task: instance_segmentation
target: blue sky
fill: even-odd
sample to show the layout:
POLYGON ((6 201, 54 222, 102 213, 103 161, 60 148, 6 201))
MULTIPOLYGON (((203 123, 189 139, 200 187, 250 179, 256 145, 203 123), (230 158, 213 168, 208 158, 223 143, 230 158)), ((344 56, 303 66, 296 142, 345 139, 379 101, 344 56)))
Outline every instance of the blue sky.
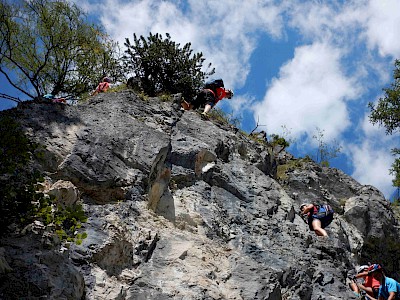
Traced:
POLYGON ((109 34, 122 45, 126 36, 132 40, 133 34, 148 36, 148 32, 164 34, 169 33, 172 39, 182 45, 190 41, 194 52, 203 52, 207 65, 210 61, 216 69, 215 77, 223 77, 226 87, 235 89, 235 98, 221 101, 218 106, 242 119, 242 128, 249 132, 254 128, 257 120, 269 134, 274 133, 295 141, 288 150, 297 157, 308 155, 315 156, 318 143, 312 137, 320 129, 324 135, 324 142, 332 146, 336 141, 342 146, 341 155, 330 162, 332 167, 338 167, 361 183, 377 186, 388 198, 394 191, 388 169, 393 161, 389 148, 400 147, 399 134, 386 136, 383 128, 371 125, 368 120, 368 102, 374 102, 382 96, 382 88, 391 85, 395 59, 400 57, 400 0, 315 1, 204 0, 174 1, 146 0, 136 1, 108 0, 102 1, 80 0, 75 2, 80 6, 94 19, 101 23, 109 34))

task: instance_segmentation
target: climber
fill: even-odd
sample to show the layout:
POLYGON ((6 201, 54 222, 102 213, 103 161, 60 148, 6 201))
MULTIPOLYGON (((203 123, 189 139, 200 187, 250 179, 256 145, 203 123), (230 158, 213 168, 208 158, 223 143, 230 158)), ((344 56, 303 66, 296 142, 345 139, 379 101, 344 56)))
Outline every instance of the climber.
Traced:
POLYGON ((361 296, 362 292, 366 293, 365 297, 370 300, 376 300, 380 283, 371 276, 373 275, 368 275, 368 269, 372 267, 373 266, 363 265, 357 268, 357 274, 354 276, 350 278, 350 282, 349 285, 352 290, 357 296, 361 296), (357 280, 361 278, 362 278, 364 279, 362 283, 358 282, 357 280))
POLYGON ((364 282, 362 283, 358 283, 358 288, 366 292, 368 299, 375 300, 378 298, 378 293, 380 285, 380 282, 373 277, 369 272, 369 271, 373 270, 375 264, 373 264, 368 267, 369 266, 361 266, 359 272, 355 275, 353 279, 356 280, 360 278, 364 278, 364 282))
POLYGON ((202 114, 202 118, 207 118, 208 112, 221 100, 225 98, 230 99, 232 98, 234 94, 232 90, 224 88, 224 84, 222 79, 217 79, 206 83, 204 87, 195 98, 193 101, 183 101, 182 106, 184 110, 197 109, 204 106, 204 110, 202 114))
POLYGON ((107 92, 110 86, 109 83, 111 83, 111 81, 108 77, 104 77, 95 90, 92 94, 93 95, 97 95, 98 93, 107 92))
POLYGON ((369 270, 369 274, 372 274, 373 278, 379 281, 380 283, 380 287, 378 293, 377 299, 380 300, 396 300, 400 299, 400 283, 393 279, 385 276, 382 266, 379 264, 373 264, 369 270))
MULTIPOLYGON (((356 280, 356 276, 351 276, 353 277, 349 277, 350 281, 348 284, 350 288, 354 293, 357 297, 359 297, 361 296, 361 292, 359 286, 358 287, 358 283, 356 280)), ((357 274, 359 274, 359 273, 367 270, 368 268, 368 266, 366 265, 362 266, 361 265, 358 269, 357 267, 357 274)))
POLYGON ((62 103, 66 104, 67 103, 66 98, 62 97, 58 98, 54 98, 56 97, 52 94, 46 94, 42 97, 45 99, 49 100, 54 103, 62 103))
POLYGON ((300 206, 300 213, 303 219, 309 226, 310 230, 315 232, 317 236, 322 236, 327 237, 328 235, 324 228, 328 226, 332 221, 334 212, 330 205, 318 205, 305 203, 300 206))

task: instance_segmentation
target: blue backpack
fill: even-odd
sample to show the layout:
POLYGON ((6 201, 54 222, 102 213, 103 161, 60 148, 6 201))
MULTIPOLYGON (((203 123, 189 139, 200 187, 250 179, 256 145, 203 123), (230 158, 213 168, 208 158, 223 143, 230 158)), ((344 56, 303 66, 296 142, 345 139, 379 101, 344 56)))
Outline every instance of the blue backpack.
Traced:
POLYGON ((330 205, 314 205, 314 210, 312 214, 312 217, 315 218, 320 219, 326 216, 335 213, 330 205))

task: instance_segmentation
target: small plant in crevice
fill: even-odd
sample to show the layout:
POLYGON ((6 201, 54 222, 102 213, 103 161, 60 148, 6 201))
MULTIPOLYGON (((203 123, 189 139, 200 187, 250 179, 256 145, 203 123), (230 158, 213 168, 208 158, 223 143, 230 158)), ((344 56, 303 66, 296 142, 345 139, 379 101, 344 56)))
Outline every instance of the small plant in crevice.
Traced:
POLYGON ((212 119, 220 123, 220 124, 231 125, 237 128, 240 126, 241 122, 240 118, 234 116, 233 112, 232 112, 229 114, 223 111, 222 109, 218 108, 214 108, 214 109, 210 111, 209 115, 210 119, 212 119))
POLYGON ((85 232, 81 233, 77 232, 87 220, 84 210, 80 204, 65 207, 58 205, 54 197, 42 194, 42 196, 38 202, 34 203, 32 209, 28 215, 30 220, 37 220, 42 222, 47 227, 54 228, 54 232, 61 242, 74 242, 79 245, 87 235, 85 232))
POLYGON ((333 140, 333 144, 329 145, 325 142, 324 137, 324 133, 325 131, 317 127, 316 129, 317 133, 313 135, 313 139, 317 140, 318 146, 318 147, 315 161, 322 166, 327 167, 329 167, 329 160, 336 158, 341 151, 342 150, 342 146, 335 140, 333 140))
POLYGON ((290 146, 289 142, 283 137, 280 136, 276 134, 272 134, 271 137, 272 139, 271 144, 273 147, 278 146, 282 147, 281 148, 281 150, 279 152, 283 151, 284 149, 290 146))
POLYGON ((140 100, 141 99, 143 101, 147 102, 149 100, 149 96, 144 93, 145 92, 141 92, 137 94, 140 100))
POLYGON ((171 95, 169 94, 161 94, 159 97, 160 101, 163 102, 172 102, 173 99, 171 95))

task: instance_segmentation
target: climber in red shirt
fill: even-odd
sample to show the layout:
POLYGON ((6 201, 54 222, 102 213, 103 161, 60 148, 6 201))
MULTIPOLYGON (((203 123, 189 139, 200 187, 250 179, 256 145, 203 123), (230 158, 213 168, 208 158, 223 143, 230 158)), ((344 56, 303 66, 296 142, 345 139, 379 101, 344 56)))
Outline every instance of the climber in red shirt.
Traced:
POLYGON ((103 82, 100 82, 93 94, 93 95, 97 95, 99 93, 106 92, 109 88, 110 87, 109 83, 111 83, 111 81, 108 77, 104 77, 102 81, 103 82))
POLYGON ((198 109, 204 105, 204 110, 202 116, 206 117, 209 111, 221 100, 225 98, 230 99, 232 98, 234 94, 232 90, 224 88, 224 85, 222 79, 218 79, 205 84, 207 85, 202 89, 194 100, 190 102, 188 101, 183 101, 182 106, 184 110, 194 109, 198 109))

